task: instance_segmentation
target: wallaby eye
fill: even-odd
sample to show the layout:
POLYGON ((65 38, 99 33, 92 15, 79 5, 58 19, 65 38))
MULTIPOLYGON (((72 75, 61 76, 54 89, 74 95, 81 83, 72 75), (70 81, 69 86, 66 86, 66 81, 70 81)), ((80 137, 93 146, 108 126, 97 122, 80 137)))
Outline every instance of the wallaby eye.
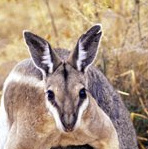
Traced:
POLYGON ((86 96, 86 92, 85 88, 82 88, 79 92, 79 96, 81 99, 85 99, 87 95, 86 96))
POLYGON ((48 97, 49 100, 54 100, 55 96, 53 91, 52 90, 49 90, 47 91, 48 97))

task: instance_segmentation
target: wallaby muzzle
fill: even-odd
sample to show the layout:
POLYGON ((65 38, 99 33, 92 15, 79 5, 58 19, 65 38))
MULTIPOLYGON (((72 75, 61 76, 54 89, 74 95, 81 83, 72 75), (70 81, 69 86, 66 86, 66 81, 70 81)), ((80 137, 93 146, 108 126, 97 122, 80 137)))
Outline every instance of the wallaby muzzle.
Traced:
POLYGON ((74 127, 76 123, 77 117, 75 113, 73 114, 62 114, 61 117, 61 121, 64 127, 64 131, 66 132, 70 132, 74 130, 74 127))

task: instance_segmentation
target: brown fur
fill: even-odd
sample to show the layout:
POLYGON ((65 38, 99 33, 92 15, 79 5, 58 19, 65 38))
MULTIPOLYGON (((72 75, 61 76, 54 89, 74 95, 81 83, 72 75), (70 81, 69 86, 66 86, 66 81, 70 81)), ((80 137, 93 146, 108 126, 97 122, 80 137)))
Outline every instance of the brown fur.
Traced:
POLYGON ((84 115, 83 114, 82 124, 80 128, 74 132, 70 133, 61 133, 56 127, 53 117, 49 116, 48 111, 46 110, 43 91, 42 89, 24 85, 25 84, 20 84, 12 82, 9 85, 6 90, 7 96, 5 96, 5 101, 6 107, 10 108, 6 110, 9 114, 9 118, 11 126, 11 131, 9 135, 6 149, 44 149, 51 146, 55 146, 80 145, 89 144, 95 147, 102 148, 102 149, 109 148, 104 146, 112 144, 106 143, 112 139, 112 133, 114 136, 113 143, 115 143, 116 132, 111 122, 109 120, 109 126, 105 124, 106 120, 101 114, 100 110, 96 104, 94 99, 91 99, 89 106, 84 115), (17 93, 20 88, 22 89, 23 93, 17 93), (7 95, 12 89, 14 94, 7 95), (15 134, 19 131, 19 135, 15 134), (13 136, 13 139, 10 138, 13 136), (99 126, 98 124, 99 121, 99 126))

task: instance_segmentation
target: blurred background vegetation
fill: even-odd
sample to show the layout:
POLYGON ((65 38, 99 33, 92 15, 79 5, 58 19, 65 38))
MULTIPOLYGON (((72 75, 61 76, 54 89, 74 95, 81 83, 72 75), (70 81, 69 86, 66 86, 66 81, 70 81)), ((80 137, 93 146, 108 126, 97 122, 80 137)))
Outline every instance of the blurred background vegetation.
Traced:
POLYGON ((73 49, 79 36, 94 24, 98 23, 102 23, 104 33, 97 60, 96 61, 96 65, 107 77, 121 95, 127 107, 131 113, 132 120, 136 129, 139 146, 140 149, 144 149, 148 148, 148 0, 74 0, 23 0, 0 0, 0 90, 2 90, 4 80, 14 65, 21 60, 29 56, 28 52, 24 43, 22 35, 22 31, 25 29, 29 30, 37 34, 50 41, 51 45, 54 47, 66 48, 70 50, 73 49))

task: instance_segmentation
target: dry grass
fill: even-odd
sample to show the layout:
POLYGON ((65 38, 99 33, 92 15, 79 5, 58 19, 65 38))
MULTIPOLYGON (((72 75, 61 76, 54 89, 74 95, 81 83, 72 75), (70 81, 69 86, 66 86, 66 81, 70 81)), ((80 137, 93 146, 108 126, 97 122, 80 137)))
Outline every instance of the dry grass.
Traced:
POLYGON ((103 1, 95 0, 75 0, 71 1, 61 0, 35 0, 37 1, 27 0, 23 1, 19 0, 0 0, 0 29, 1 27, 0 36, 0 91, 2 88, 2 84, 6 76, 15 63, 29 56, 22 38, 22 30, 27 29, 47 39, 55 47, 63 47, 71 50, 75 45, 78 37, 87 29, 92 25, 99 22, 102 23, 104 34, 97 61, 96 60, 96 65, 101 69, 121 95, 131 113, 131 117, 134 123, 137 133, 139 145, 141 149, 148 147, 148 22, 146 18, 148 18, 148 0, 135 0, 131 1, 127 0, 101 0, 103 1))

